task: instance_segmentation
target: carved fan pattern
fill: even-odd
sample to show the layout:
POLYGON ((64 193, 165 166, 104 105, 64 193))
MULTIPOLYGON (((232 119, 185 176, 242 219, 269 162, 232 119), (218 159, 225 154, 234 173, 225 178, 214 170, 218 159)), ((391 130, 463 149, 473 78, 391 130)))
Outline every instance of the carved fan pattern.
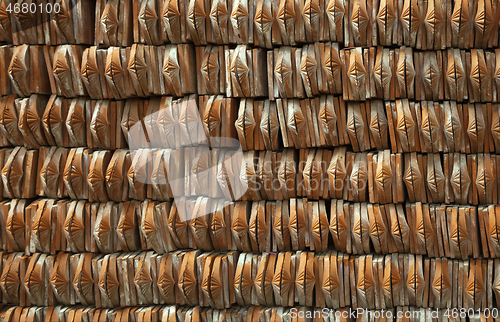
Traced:
POLYGON ((381 109, 372 109, 371 114, 370 127, 370 131, 375 135, 381 138, 382 138, 386 137, 388 129, 388 121, 386 116, 383 110, 381 109))
POLYGON ((92 58, 90 57, 90 53, 89 51, 89 56, 85 63, 83 64, 81 73, 84 80, 91 86, 99 82, 99 69, 92 58))
POLYGON ((245 299, 251 298, 251 295, 254 283, 250 269, 251 267, 250 263, 248 261, 244 264, 243 271, 241 277, 241 296, 245 299))
POLYGON ((43 277, 40 275, 42 274, 42 270, 35 267, 29 272, 29 274, 28 278, 25 278, 25 284, 28 291, 32 296, 36 294, 41 295, 40 293, 44 292, 43 277))
POLYGON ((85 228, 84 223, 76 218, 76 214, 74 212, 66 218, 63 228, 68 239, 72 240, 75 245, 84 245, 84 237, 85 228))
POLYGON ((383 289, 385 297, 386 296, 391 297, 392 295, 392 290, 393 288, 397 288, 400 283, 401 283, 401 277, 400 275, 397 267, 391 263, 390 266, 390 273, 388 274, 384 274, 383 289))
POLYGON ((96 108, 93 115, 91 120, 90 127, 93 136, 96 140, 102 144, 108 140, 109 136, 108 132, 110 129, 108 119, 108 112, 106 107, 102 106, 96 108))
POLYGON ((254 131, 256 124, 254 116, 250 113, 248 112, 248 108, 246 108, 244 114, 244 129, 245 137, 248 138, 253 136, 254 131))
MULTIPOLYGON (((393 177, 393 172, 390 163, 383 163, 381 167, 378 167, 375 176, 375 183, 380 190, 383 191, 389 187, 392 183, 393 177)), ((378 161, 382 163, 382 160, 378 161)))
POLYGON ((163 67, 163 74, 169 82, 173 82, 171 83, 178 82, 180 85, 180 66, 178 60, 177 54, 177 50, 174 48, 169 51, 169 53, 165 58, 164 64, 163 67))
POLYGON ((416 265, 413 265, 410 269, 407 280, 407 284, 410 291, 418 296, 420 294, 424 291, 425 283, 425 281, 422 275, 418 273, 416 269, 416 265))
POLYGON ((491 132, 495 140, 500 141, 500 117, 495 119, 492 121, 491 132))
POLYGON ((450 182, 455 196, 455 198, 461 198, 462 194, 466 196, 470 186, 471 180, 468 172, 466 167, 459 164, 455 164, 452 174, 450 182))
POLYGON ((119 25, 118 14, 118 6, 113 4, 114 3, 109 3, 105 8, 101 17, 101 23, 103 24, 105 32, 109 35, 111 35, 115 34, 119 25))
POLYGON ((495 279, 493 283, 492 289, 496 296, 500 296, 500 275, 498 275, 495 279))
POLYGON ((347 174, 346 170, 345 165, 340 158, 337 158, 331 162, 328 169, 328 174, 331 180, 340 182, 344 182, 345 178, 347 174))
POLYGON ((210 289, 211 297, 216 299, 221 297, 221 295, 224 290, 224 283, 225 283, 221 278, 221 276, 220 271, 213 271, 211 275, 211 280, 210 289))
POLYGON ((204 5, 203 1, 197 0, 195 0, 190 2, 188 9, 188 13, 187 17, 188 21, 193 28, 198 32, 200 30, 202 31, 204 27, 206 16, 204 5))
POLYGON ((358 295, 362 296, 365 302, 366 300, 367 294, 371 292, 375 286, 375 282, 373 278, 373 275, 369 274, 366 272, 360 272, 356 286, 358 295))
POLYGON ((123 213, 125 214, 120 217, 120 219, 118 223, 117 230, 123 237, 126 241, 133 241, 136 237, 136 230, 137 224, 135 215, 135 211, 130 212, 130 211, 123 213))
POLYGON ((428 113, 424 114, 423 114, 422 118, 423 117, 421 125, 421 132, 427 141, 432 142, 433 142, 437 139, 440 126, 435 114, 430 111, 428 113))
POLYGON ((61 84, 72 84, 72 72, 70 67, 68 63, 68 58, 67 53, 65 50, 63 55, 58 55, 58 59, 55 61, 53 71, 54 75, 58 78, 61 84))
POLYGON ((242 2, 246 0, 236 0, 230 17, 231 23, 235 29, 239 30, 243 30, 248 23, 249 18, 249 14, 247 6, 242 2))
POLYGON ((422 176, 420 170, 418 166, 415 162, 411 162, 409 166, 407 168, 404 174, 403 179, 408 189, 411 189, 416 192, 420 191, 420 185, 422 178, 422 176))
MULTIPOLYGON (((131 55, 128 66, 128 69, 135 83, 140 84, 148 84, 147 75, 148 66, 147 65, 143 56, 142 56, 137 51, 135 55, 131 55)), ((139 51, 140 49, 141 48, 136 49, 139 51)))
POLYGON ((222 211, 217 211, 212 219, 210 228, 214 235, 217 239, 223 238, 225 236, 226 226, 224 215, 222 211))
POLYGON ((112 59, 108 59, 108 60, 105 67, 105 74, 106 78, 110 84, 120 84, 123 82, 124 78, 124 71, 121 64, 120 60, 118 58, 118 62, 113 56, 112 59))
POLYGON ((175 24, 177 24, 180 19, 180 12, 178 2, 177 0, 167 0, 166 2, 165 0, 162 16, 163 16, 163 20, 167 26, 168 26, 172 29, 175 24))
POLYGON ((9 134, 12 135, 15 140, 21 144, 22 144, 22 140, 20 137, 19 127, 18 112, 15 106, 13 105, 8 104, 6 105, 3 111, 3 125, 9 134))
POLYGON ((141 266, 141 268, 137 270, 136 275, 134 279, 134 282, 140 292, 146 297, 150 296, 152 292, 151 287, 153 283, 150 272, 146 269, 145 264, 141 266))
POLYGON ((432 59, 425 59, 424 65, 424 69, 422 74, 424 83, 427 87, 428 89, 435 90, 435 86, 440 83, 439 82, 440 74, 440 70, 438 66, 436 61, 432 59))
POLYGON ((294 5, 294 1, 288 0, 282 0, 278 9, 278 12, 276 16, 278 23, 283 31, 292 28, 296 17, 294 5))
POLYGON ((174 294, 175 290, 176 283, 171 272, 170 273, 168 267, 164 272, 159 278, 158 285, 160 290, 166 298, 169 294, 174 294))
POLYGON ((83 268, 77 272, 73 281, 73 285, 76 291, 77 290, 84 298, 88 299, 92 299, 94 295, 93 292, 94 287, 93 286, 94 282, 91 273, 84 268, 83 268))
POLYGON ((26 115, 27 123, 29 128, 32 133, 36 133, 40 131, 42 128, 42 121, 40 116, 35 109, 28 108, 27 111, 27 117, 26 115))
POLYGON ((364 33, 366 30, 368 26, 369 22, 370 19, 365 7, 361 4, 361 0, 359 0, 354 3, 352 11, 351 19, 351 23, 353 27, 353 32, 356 37, 360 37, 360 34, 364 33))
POLYGON ((203 75, 206 84, 210 84, 208 86, 212 87, 213 85, 219 77, 220 68, 219 63, 219 57, 213 54, 209 54, 204 57, 202 64, 201 70, 201 74, 203 75))
POLYGON ((324 292, 326 291, 327 292, 326 296, 335 296, 336 292, 339 290, 340 286, 340 282, 337 274, 333 273, 335 274, 324 274, 323 283, 322 287, 324 292))
POLYGON ((271 30, 273 23, 273 18, 272 14, 267 8, 267 6, 262 6, 257 8, 257 10, 255 14, 254 21, 256 27, 259 32, 264 34, 271 30))
POLYGON ((13 212, 12 216, 8 216, 6 224, 6 227, 8 231, 12 236, 16 242, 25 240, 24 239, 25 230, 24 214, 21 212, 13 212))
POLYGON ((249 228, 247 223, 246 220, 245 220, 239 216, 236 216, 232 224, 232 230, 236 233, 239 238, 242 238, 247 235, 248 231, 248 227, 249 228))
POLYGON ((14 82, 19 85, 25 83, 27 74, 28 74, 28 69, 26 65, 26 62, 21 59, 21 55, 14 55, 8 70, 8 73, 14 82))
POLYGON ((352 111, 352 113, 349 113, 347 123, 347 130, 350 135, 356 138, 361 142, 364 137, 364 126, 362 116, 356 111, 352 111))
POLYGON ((21 30, 25 31, 33 27, 35 22, 37 21, 33 14, 29 9, 25 12, 21 9, 19 12, 14 15, 14 17, 18 22, 21 27, 21 30))
POLYGON ((400 86, 403 85, 403 86, 407 85, 412 84, 415 77, 415 70, 413 64, 410 63, 405 57, 404 59, 400 59, 398 60, 397 71, 397 75, 400 86))
POLYGON ((73 26, 72 19, 71 10, 67 1, 61 0, 57 2, 61 7, 60 8, 59 12, 55 13, 55 18, 54 20, 62 32, 64 37, 68 40, 74 42, 73 35, 73 26))
POLYGON ((287 295, 292 287, 293 287, 294 283, 294 279, 291 275, 290 269, 287 267, 283 267, 282 273, 281 280, 280 294, 283 299, 286 293, 287 295))
POLYGON ((469 12, 467 6, 463 6, 461 1, 455 1, 455 5, 451 18, 451 26, 453 33, 458 35, 461 31, 467 30, 468 32, 469 28, 469 24, 470 20, 469 12))
POLYGON ((363 235, 364 229, 366 228, 363 224, 363 222, 360 217, 357 217, 354 222, 353 225, 352 231, 353 237, 353 239, 357 241, 357 242, 361 242, 363 235))
POLYGON ((64 262, 62 262, 57 270, 54 271, 50 280, 55 292, 62 298, 66 298, 67 294, 69 291, 69 282, 64 274, 61 270, 65 270, 67 268, 63 267, 67 264, 64 262))
POLYGON ((305 118, 301 110, 299 109, 294 109, 292 114, 291 112, 289 115, 287 125, 290 130, 297 136, 302 135, 305 125, 305 118))
POLYGON ((197 286, 197 281, 194 268, 190 270, 188 266, 182 273, 180 276, 179 280, 179 284, 180 288, 184 291, 184 293, 187 298, 191 298, 194 293, 196 292, 197 286))
POLYGON ((113 162, 109 164, 107 169, 106 172, 105 178, 108 190, 110 193, 110 195, 115 195, 119 192, 123 185, 123 181, 124 177, 121 169, 119 169, 118 159, 113 164, 113 162))
POLYGON ((351 185, 357 189, 365 185, 367 181, 367 173, 364 165, 358 164, 354 166, 354 167, 350 177, 351 185))
POLYGON ((478 173, 476 181, 476 185, 478 189, 478 193, 481 197, 481 195, 486 195, 493 190, 495 184, 495 180, 496 180, 494 175, 492 172, 491 167, 484 166, 482 167, 478 167, 478 173))
POLYGON ((304 22, 310 26, 317 24, 319 20, 319 17, 321 13, 321 9, 319 3, 319 2, 312 0, 306 0, 306 1, 304 5, 302 13, 304 18, 304 22))
POLYGON ((375 79, 378 84, 382 86, 383 89, 388 88, 390 82, 392 77, 392 74, 391 69, 384 60, 382 57, 381 59, 376 62, 374 69, 374 73, 375 79))
POLYGON ((68 128, 68 132, 72 132, 73 136, 77 135, 82 135, 82 131, 85 131, 85 111, 84 104, 77 102, 74 106, 74 108, 70 114, 68 116, 66 120, 66 124, 68 128))
POLYGON ((149 1, 146 1, 140 11, 139 15, 139 19, 149 32, 151 32, 156 26, 158 18, 155 8, 151 6, 149 1))
POLYGON ((112 274, 106 271, 102 279, 100 278, 98 285, 100 290, 102 294, 108 298, 108 300, 111 300, 115 298, 119 295, 119 282, 117 278, 112 274))
POLYGON ((462 126, 461 121, 457 114, 453 113, 452 114, 450 110, 445 113, 445 120, 444 133, 446 137, 448 142, 453 142, 456 140, 458 140, 461 129, 462 126))
POLYGON ((51 157, 47 159, 41 171, 42 176, 41 177, 42 183, 44 187, 45 193, 50 193, 55 192, 52 190, 57 190, 57 185, 59 181, 60 172, 59 171, 59 162, 56 158, 60 157, 60 155, 56 155, 57 151, 51 157))
POLYGON ((281 88, 285 88, 286 84, 291 84, 292 78, 292 67, 286 59, 283 53, 279 53, 274 71, 275 76, 280 87, 281 88))
POLYGON ((442 9, 433 1, 433 5, 428 7, 430 7, 425 18, 425 19, 424 23, 429 32, 435 33, 443 28, 445 21, 443 16, 442 9))
MULTIPOLYGON (((158 229, 154 219, 154 212, 152 211, 146 211, 146 214, 143 214, 144 218, 143 225, 142 230, 143 228, 145 238, 147 243, 150 245, 156 245, 158 242, 158 237, 157 235, 158 229)), ((153 246, 154 250, 156 248, 153 246)))
POLYGON ((93 169, 89 172, 88 179, 89 187, 91 188, 94 193, 99 193, 103 187, 105 182, 105 178, 103 173, 102 173, 101 169, 95 168, 91 168, 93 169))
POLYGON ((327 107, 327 104, 323 104, 320 108, 319 115, 319 124, 324 133, 334 133, 334 128, 335 130, 337 118, 334 110, 327 107))
POLYGON ((366 76, 366 72, 365 68, 362 63, 359 59, 351 59, 351 61, 348 70, 348 77, 350 81, 352 87, 358 89, 362 88, 363 85, 364 87, 364 83, 366 76))
POLYGON ((102 248, 106 248, 110 243, 111 233, 112 235, 112 230, 109 216, 102 216, 102 218, 96 225, 94 229, 94 234, 96 241, 102 248))
POLYGON ((72 166, 71 166, 66 169, 70 172, 64 174, 64 177, 70 177, 70 182, 72 190, 73 189, 77 196, 79 196, 83 194, 83 190, 82 192, 83 187, 86 183, 83 181, 85 180, 82 165, 82 157, 84 156, 77 156, 73 159, 73 163, 72 166))
POLYGON ((454 90, 462 88, 465 80, 464 78, 465 74, 460 60, 453 58, 449 64, 448 67, 446 74, 446 78, 450 87, 454 90))
POLYGON ((493 29, 494 23, 494 19, 492 14, 492 10, 488 10, 488 8, 484 5, 487 1, 479 1, 480 5, 478 5, 478 9, 476 15, 474 19, 474 25, 477 31, 482 35, 488 35, 491 31, 493 29))
POLYGON ((444 188, 445 180, 443 172, 437 169, 438 168, 433 168, 432 170, 427 173, 427 185, 432 194, 436 196, 440 194, 440 192, 444 191, 444 188))
POLYGON ((245 61, 239 56, 235 50, 235 56, 233 60, 232 59, 230 69, 232 80, 238 84, 244 91, 249 79, 249 68, 245 61))
POLYGON ((402 115, 398 115, 398 117, 397 130, 400 136, 409 142, 412 140, 412 135, 414 132, 416 124, 415 123, 410 113, 403 112, 402 115))
POLYGON ((212 2, 212 7, 209 15, 212 22, 213 23, 217 24, 219 27, 224 25, 227 21, 229 18, 229 12, 227 7, 224 1, 218 0, 216 0, 212 2))
POLYGON ((317 63, 315 59, 309 54, 305 54, 302 58, 301 64, 300 67, 300 71, 303 77, 307 78, 309 83, 314 80, 315 75, 317 66, 317 63))
POLYGON ((471 143, 473 143, 477 144, 480 138, 484 138, 485 132, 486 127, 482 115, 476 115, 476 117, 471 117, 469 118, 469 122, 467 130, 467 132, 471 141, 471 143))
POLYGON ((20 151, 20 153, 16 155, 11 165, 10 170, 8 177, 8 181, 10 181, 10 186, 13 187, 21 187, 23 178, 24 178, 24 157, 20 155, 22 151, 20 151))
MULTIPOLYGON (((210 240, 209 231, 209 227, 207 226, 207 222, 204 217, 196 217, 190 223, 191 228, 194 233, 201 242, 205 241, 210 240)), ((206 245, 204 246, 208 246, 210 245, 206 245)))
POLYGON ((393 25, 395 21, 396 17, 396 13, 395 12, 394 7, 391 1, 389 1, 383 6, 382 7, 382 2, 376 17, 379 27, 380 28, 385 30, 388 27, 393 25))
POLYGON ((339 56, 337 51, 335 50, 327 50, 325 54, 325 58, 323 66, 326 71, 329 74, 327 75, 333 78, 331 79, 337 79, 339 76, 342 70, 342 63, 339 56))
POLYGON ((39 244, 44 248, 45 245, 50 245, 50 241, 52 225, 50 212, 46 215, 45 210, 41 215, 36 217, 33 223, 32 232, 36 234, 39 244))
POLYGON ((472 69, 470 75, 471 83, 472 81, 472 86, 477 90, 479 90, 480 86, 481 79, 480 75, 480 71, 479 64, 475 64, 473 63, 472 69))
POLYGON ((5 31, 6 33, 10 35, 12 33, 11 18, 10 12, 7 11, 7 4, 5 1, 1 1, 0 4, 0 22, 1 26, 5 31))
POLYGON ((496 217, 491 216, 489 222, 489 228, 488 232, 493 245, 497 248, 500 247, 500 222, 496 221, 496 217))
POLYGON ((0 278, 0 285, 3 291, 9 295, 14 300, 18 298, 20 284, 21 282, 17 272, 13 266, 9 267, 5 266, 3 269, 2 274, 0 278))

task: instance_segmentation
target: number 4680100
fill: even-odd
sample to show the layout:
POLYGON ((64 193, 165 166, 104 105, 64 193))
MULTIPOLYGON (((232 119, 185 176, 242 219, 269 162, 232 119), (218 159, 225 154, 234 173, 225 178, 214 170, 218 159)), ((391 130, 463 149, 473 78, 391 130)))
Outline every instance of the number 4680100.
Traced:
POLYGON ((34 3, 29 4, 27 3, 17 3, 13 4, 11 3, 7 6, 6 11, 8 12, 17 14, 22 13, 30 13, 34 14, 39 13, 59 13, 61 9, 59 2, 55 4, 47 3, 44 5, 41 3, 38 5, 34 3))

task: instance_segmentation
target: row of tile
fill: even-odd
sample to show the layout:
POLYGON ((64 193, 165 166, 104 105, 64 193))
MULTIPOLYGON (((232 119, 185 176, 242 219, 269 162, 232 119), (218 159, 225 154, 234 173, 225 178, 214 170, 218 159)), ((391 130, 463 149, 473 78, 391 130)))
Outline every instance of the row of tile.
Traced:
POLYGON ((332 41, 342 42, 347 46, 404 45, 426 50, 454 47, 463 48, 491 48, 498 45, 498 5, 492 0, 461 1, 443 0, 439 1, 407 0, 403 1, 387 0, 376 2, 361 0, 348 1, 342 0, 224 0, 191 0, 187 1, 171 0, 151 0, 143 2, 128 0, 119 3, 109 0, 93 2, 74 3, 70 1, 54 2, 33 1, 24 5, 11 0, 4 0, 1 5, 5 16, 0 25, 0 40, 21 44, 92 44, 108 46, 130 46, 133 42, 154 45, 193 42, 198 45, 211 43, 222 44, 250 44, 268 48, 279 45, 292 45, 305 42, 332 41))
POLYGON ((113 253, 153 250, 160 254, 181 249, 194 249, 224 251, 267 252, 302 250, 324 252, 333 249, 349 254, 377 254, 408 253, 428 256, 464 259, 473 258, 500 258, 500 207, 493 205, 481 207, 414 203, 384 205, 346 202, 342 200, 320 201, 293 198, 285 201, 235 202, 200 197, 191 199, 179 198, 175 202, 135 201, 120 203, 109 202, 105 203, 48 199, 38 199, 32 202, 24 199, 7 200, 0 203, 0 249, 31 254, 38 253, 55 254, 60 251, 113 253))
POLYGON ((468 261, 450 260, 442 258, 431 259, 417 255, 392 254, 388 255, 363 255, 355 256, 334 252, 320 254, 311 252, 249 253, 230 252, 226 253, 211 252, 205 253, 198 251, 179 251, 162 255, 151 252, 141 252, 103 255, 90 253, 77 254, 61 253, 55 255, 35 254, 28 256, 21 253, 1 253, 1 266, 0 285, 3 303, 25 306, 34 305, 94 305, 99 308, 106 308, 141 305, 173 304, 210 307, 220 309, 229 308, 235 305, 242 306, 258 305, 292 307, 296 305, 338 309, 344 307, 375 309, 383 309, 409 305, 427 308, 461 308, 476 310, 497 307, 500 294, 500 260, 482 259, 468 261))
POLYGON ((466 155, 457 153, 437 154, 393 154, 388 150, 376 152, 348 152, 344 146, 333 150, 319 149, 287 149, 280 152, 232 150, 199 146, 173 150, 161 149, 115 150, 68 149, 55 147, 44 147, 39 150, 28 150, 22 147, 0 149, 1 175, 2 180, 1 191, 4 198, 33 198, 37 196, 57 198, 88 199, 101 202, 151 199, 165 201, 180 197, 193 197, 202 196, 230 200, 280 200, 298 197, 306 197, 314 200, 335 198, 358 202, 386 203, 415 202, 451 203, 481 205, 497 203, 499 199, 500 156, 484 153, 466 155))
POLYGON ((445 322, 495 322, 499 320, 497 308, 476 312, 463 309, 438 309, 407 307, 399 307, 381 310, 360 309, 359 311, 349 308, 334 310, 309 307, 294 307, 290 308, 278 307, 238 307, 220 310, 205 307, 165 306, 155 306, 126 307, 110 309, 104 309, 60 306, 38 307, 5 306, 0 308, 0 318, 4 322, 55 322, 59 321, 72 322, 105 322, 109 321, 124 322, 135 321, 170 322, 259 322, 281 322, 285 321, 296 322, 353 322, 357 321, 370 322, 377 322, 381 320, 389 322, 431 322, 437 320, 445 322))
POLYGON ((55 95, 50 96, 34 94, 26 98, 17 98, 13 95, 0 97, 0 145, 6 147, 13 145, 34 149, 49 145, 63 147, 80 147, 111 150, 115 149, 166 148, 173 149, 200 145, 213 147, 240 148, 244 151, 251 150, 280 150, 284 148, 336 147, 350 144, 353 151, 385 150, 389 148, 394 152, 423 152, 500 153, 500 104, 463 104, 446 101, 442 102, 398 100, 392 101, 371 100, 364 102, 346 102, 340 97, 325 95, 312 99, 279 99, 275 101, 229 98, 222 96, 203 96, 191 95, 176 99, 167 96, 144 99, 112 100, 93 100, 84 97, 68 99, 55 95))
POLYGON ((338 43, 315 43, 298 47, 285 46, 270 50, 239 45, 234 49, 224 46, 195 47, 189 44, 154 46, 135 44, 130 47, 101 49, 95 46, 88 48, 81 45, 46 46, 26 45, 0 47, 0 58, 4 66, 0 69, 1 81, 0 95, 16 94, 23 97, 33 94, 58 94, 69 98, 88 95, 94 99, 123 99, 133 97, 168 95, 181 96, 194 93, 215 95, 223 94, 232 97, 306 98, 323 94, 343 94, 344 100, 363 100, 374 98, 389 100, 400 98, 423 100, 446 100, 477 102, 498 102, 500 82, 500 49, 485 52, 481 49, 413 52, 409 47, 394 48, 375 47, 365 48, 361 47, 340 49, 338 43))

